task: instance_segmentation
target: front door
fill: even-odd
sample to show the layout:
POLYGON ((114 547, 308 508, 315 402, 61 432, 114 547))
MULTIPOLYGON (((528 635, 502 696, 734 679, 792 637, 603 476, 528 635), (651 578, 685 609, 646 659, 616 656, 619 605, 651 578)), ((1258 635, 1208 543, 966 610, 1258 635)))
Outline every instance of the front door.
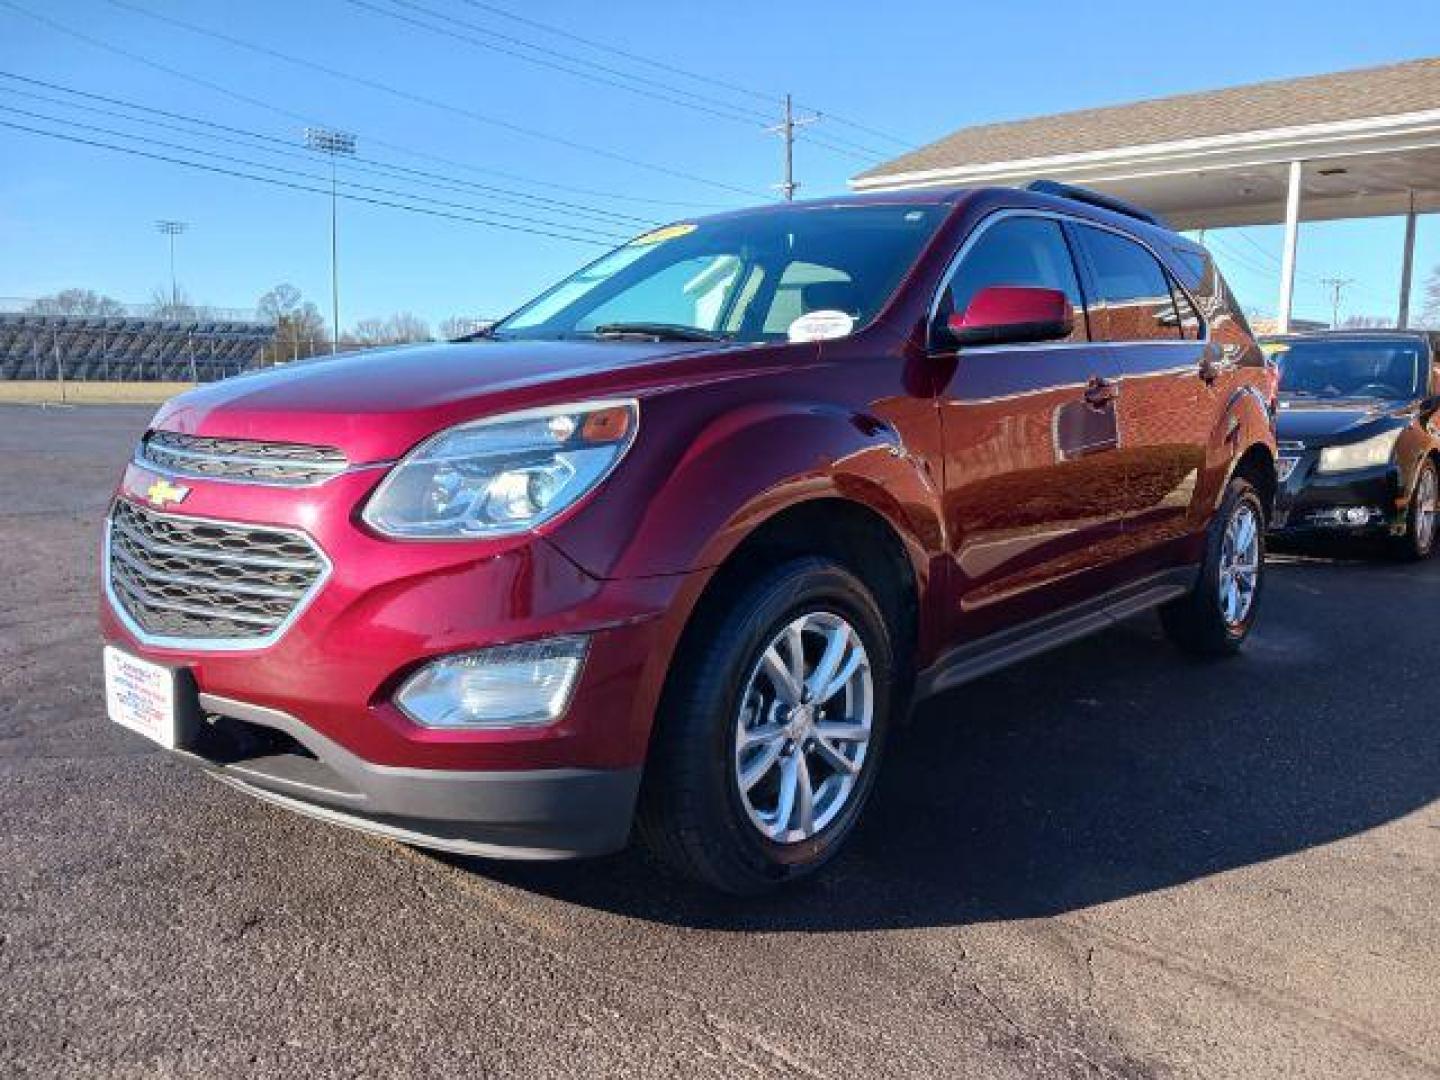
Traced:
POLYGON ((1092 597, 1116 583, 1111 569, 1120 554, 1124 478, 1119 468, 1117 408, 1120 372, 1112 351, 1089 340, 1085 303, 1070 246, 1058 219, 1042 215, 1004 212, 981 223, 967 241, 939 300, 935 321, 942 325, 951 312, 962 312, 982 287, 1027 286, 1063 290, 1076 310, 1076 324, 1068 340, 938 350, 934 360, 949 376, 939 395, 945 450, 945 507, 951 550, 957 574, 957 632, 969 640, 1092 597))

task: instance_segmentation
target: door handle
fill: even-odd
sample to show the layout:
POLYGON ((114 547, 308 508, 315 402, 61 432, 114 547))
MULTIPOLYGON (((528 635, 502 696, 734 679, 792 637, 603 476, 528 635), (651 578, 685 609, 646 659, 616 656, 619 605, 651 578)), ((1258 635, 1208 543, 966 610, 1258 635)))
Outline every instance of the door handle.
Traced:
POLYGON ((1216 353, 1209 349, 1202 353, 1198 368, 1198 373, 1201 379, 1208 385, 1212 385, 1226 369, 1227 365, 1216 353))
POLYGON ((1085 388, 1083 396, 1086 403, 1095 409, 1102 409, 1116 400, 1119 395, 1119 387, 1113 382, 1097 376, 1090 379, 1085 388))

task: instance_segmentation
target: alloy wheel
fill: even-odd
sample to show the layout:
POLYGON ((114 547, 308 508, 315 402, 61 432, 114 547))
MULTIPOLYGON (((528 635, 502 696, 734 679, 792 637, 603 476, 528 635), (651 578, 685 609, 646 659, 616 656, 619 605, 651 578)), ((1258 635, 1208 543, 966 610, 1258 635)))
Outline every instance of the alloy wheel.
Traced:
POLYGON ((784 844, 801 842, 816 835, 839 815, 855 792, 867 756, 874 713, 874 684, 868 655, 859 635, 847 620, 831 612, 816 611, 798 616, 776 634, 761 653, 748 678, 735 726, 734 767, 739 793, 750 822, 769 840, 784 844))
POLYGON ((1422 470, 1415 497, 1416 507, 1416 546, 1419 552, 1429 552, 1435 537, 1437 520, 1440 515, 1440 479, 1433 468, 1426 468, 1422 470))
POLYGON ((1219 568, 1219 599, 1223 618, 1228 626, 1235 627, 1243 624, 1253 605, 1259 581, 1261 548, 1259 515, 1253 505, 1241 501, 1227 525, 1222 545, 1219 568))

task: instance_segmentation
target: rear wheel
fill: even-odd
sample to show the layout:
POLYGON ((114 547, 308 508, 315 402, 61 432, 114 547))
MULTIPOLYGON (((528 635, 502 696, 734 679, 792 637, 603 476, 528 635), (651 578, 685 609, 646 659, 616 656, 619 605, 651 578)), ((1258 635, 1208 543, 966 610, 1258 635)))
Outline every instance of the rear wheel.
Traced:
POLYGON ((1255 623, 1264 579, 1266 511, 1255 487, 1242 476, 1231 480, 1207 538, 1206 553, 1196 584, 1188 595, 1161 607, 1162 626, 1173 641, 1187 652, 1207 656, 1224 656, 1237 654, 1255 623))
POLYGON ((1427 460, 1421 468, 1410 505, 1405 533, 1395 539, 1396 552, 1404 559, 1421 560, 1429 557, 1434 552, 1440 520, 1440 475, 1433 460, 1427 460))
POLYGON ((860 817, 879 765, 891 704, 893 680, 890 636, 880 609, 863 585, 843 567, 827 560, 806 557, 784 565, 752 583, 729 604, 694 627, 665 694, 638 817, 641 837, 649 849, 681 874, 730 893, 752 894, 815 872, 834 856, 860 817))

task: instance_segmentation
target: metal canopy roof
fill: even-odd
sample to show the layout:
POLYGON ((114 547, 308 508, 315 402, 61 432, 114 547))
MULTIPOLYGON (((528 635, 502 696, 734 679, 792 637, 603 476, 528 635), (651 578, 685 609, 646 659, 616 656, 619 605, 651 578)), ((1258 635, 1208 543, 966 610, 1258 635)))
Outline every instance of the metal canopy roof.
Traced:
POLYGON ((1293 290, 1298 225, 1303 220, 1407 215, 1397 323, 1406 326, 1412 273, 1416 213, 1440 210, 1440 57, 1387 66, 1266 83, 964 129, 853 178, 850 186, 864 192, 944 186, 1019 185, 1041 177, 1089 187, 1157 211, 1179 229, 1286 223, 1278 310, 1281 329, 1288 326, 1293 290))
POLYGON ((1305 161, 1300 217, 1305 220, 1403 214, 1413 205, 1420 212, 1440 209, 1440 57, 1389 66, 1267 83, 965 129, 862 174, 850 181, 856 190, 885 190, 941 185, 1015 184, 1042 177, 1089 186, 1157 210, 1182 229, 1283 222, 1290 161, 1305 161))

